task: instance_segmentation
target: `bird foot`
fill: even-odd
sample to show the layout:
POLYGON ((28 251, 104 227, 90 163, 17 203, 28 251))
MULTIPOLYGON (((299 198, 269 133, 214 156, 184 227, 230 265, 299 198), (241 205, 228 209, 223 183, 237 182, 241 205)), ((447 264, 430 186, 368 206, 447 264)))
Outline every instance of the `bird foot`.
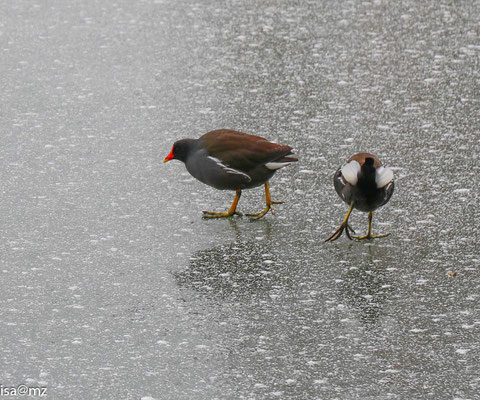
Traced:
POLYGON ((343 222, 332 235, 325 240, 325 242, 330 241, 334 241, 341 237, 344 231, 345 231, 347 237, 351 240, 352 240, 352 235, 350 235, 350 232, 355 233, 353 229, 347 222, 343 222))
POLYGON ((386 233, 388 234, 374 235, 368 234, 361 236, 352 236, 354 239, 359 240, 368 240, 380 238, 386 237, 390 235, 390 233, 386 233))
POLYGON ((230 217, 234 215, 242 216, 243 215, 242 213, 237 211, 231 212, 219 212, 203 211, 203 218, 207 219, 220 218, 225 218, 230 217))
POLYGON ((270 206, 266 206, 264 210, 258 213, 252 214, 246 214, 246 216, 249 216, 251 221, 257 220, 261 218, 269 212, 267 211, 271 211, 273 215, 274 213, 275 215, 274 210, 272 205, 268 205, 270 206))
POLYGON ((273 205, 274 204, 281 204, 284 202, 276 201, 272 201, 271 203, 266 205, 265 209, 258 213, 252 214, 246 214, 246 216, 249 216, 251 221, 257 220, 261 218, 266 215, 269 211, 274 215, 275 215, 275 211, 273 205))
POLYGON ((270 211, 273 215, 275 215, 275 211, 273 205, 276 204, 282 204, 285 202, 281 201, 270 201, 270 203, 267 203, 265 209, 258 213, 252 214, 246 214, 246 216, 249 216, 251 221, 257 220, 261 218, 265 215, 270 211))

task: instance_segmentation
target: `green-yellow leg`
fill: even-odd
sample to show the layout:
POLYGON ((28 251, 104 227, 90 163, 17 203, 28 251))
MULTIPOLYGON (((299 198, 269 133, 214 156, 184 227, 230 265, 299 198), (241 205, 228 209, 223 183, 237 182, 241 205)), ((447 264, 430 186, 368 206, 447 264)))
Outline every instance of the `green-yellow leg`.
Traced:
POLYGON ((389 233, 380 235, 373 235, 371 234, 372 230, 372 225, 373 211, 370 211, 368 217, 368 231, 366 235, 362 236, 354 236, 352 237, 358 240, 370 239, 381 238, 385 237, 389 235, 389 233))
POLYGON ((217 212, 203 211, 204 215, 203 217, 206 218, 223 218, 233 216, 234 214, 241 215, 243 215, 241 213, 236 211, 236 208, 238 204, 239 200, 241 196, 241 190, 237 188, 235 197, 230 208, 227 212, 217 212))
POLYGON ((355 232, 350 226, 348 223, 348 220, 350 215, 353 210, 354 206, 354 202, 352 202, 350 207, 342 223, 332 235, 325 240, 325 242, 330 241, 334 241, 338 239, 343 233, 345 230, 347 237, 351 240, 352 240, 352 236, 350 235, 350 231, 355 232))
POLYGON ((266 181, 265 186, 266 205, 265 209, 258 213, 254 214, 245 214, 248 216, 252 217, 251 220, 256 220, 261 218, 270 211, 274 214, 275 214, 273 206, 273 204, 281 204, 284 202, 278 201, 272 201, 271 199, 268 181, 267 183, 266 181))

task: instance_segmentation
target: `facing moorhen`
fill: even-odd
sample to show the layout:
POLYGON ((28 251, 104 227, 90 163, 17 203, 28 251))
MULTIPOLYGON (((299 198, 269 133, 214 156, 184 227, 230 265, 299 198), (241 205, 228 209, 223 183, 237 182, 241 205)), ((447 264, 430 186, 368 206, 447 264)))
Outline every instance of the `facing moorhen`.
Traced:
POLYGON ((272 143, 261 137, 232 130, 221 129, 209 132, 197 139, 182 139, 175 142, 171 151, 163 161, 166 162, 175 159, 182 161, 191 175, 200 181, 219 190, 235 190, 236 194, 233 202, 228 212, 217 212, 203 211, 205 218, 216 218, 229 217, 235 214, 241 215, 236 209, 242 190, 265 185, 266 205, 265 209, 255 214, 246 214, 254 219, 258 219, 264 216, 269 210, 273 211, 273 204, 282 203, 271 200, 268 182, 278 169, 298 160, 291 156, 292 150, 291 146, 272 143))

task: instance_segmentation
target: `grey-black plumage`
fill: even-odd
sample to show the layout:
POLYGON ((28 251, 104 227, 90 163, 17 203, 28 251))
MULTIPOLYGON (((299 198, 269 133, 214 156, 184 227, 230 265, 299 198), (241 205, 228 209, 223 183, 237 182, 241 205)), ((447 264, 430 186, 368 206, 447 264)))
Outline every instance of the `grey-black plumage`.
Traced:
POLYGON ((394 184, 393 173, 390 168, 385 168, 377 157, 368 153, 358 153, 349 158, 346 164, 338 169, 334 176, 334 186, 337 193, 350 207, 343 222, 331 236, 325 241, 332 241, 336 240, 345 232, 348 238, 365 239, 370 239, 388 236, 388 234, 382 235, 372 235, 372 222, 373 212, 387 203, 390 199, 394 191, 394 184), (353 230, 348 223, 349 217, 353 209, 357 209, 361 211, 369 213, 368 222, 369 220, 368 230, 367 234, 363 236, 355 236, 350 234, 353 230))
POLYGON ((164 162, 177 159, 185 163, 187 170, 193 177, 206 184, 220 190, 236 190, 236 196, 228 212, 222 213, 204 211, 204 218, 215 218, 228 217, 238 213, 236 209, 242 190, 265 185, 266 205, 264 210, 256 214, 246 214, 255 219, 261 218, 269 211, 273 211, 273 204, 280 203, 270 200, 269 181, 278 169, 298 160, 292 156, 292 147, 273 143, 261 137, 232 130, 221 129, 206 133, 197 139, 182 139, 175 142, 169 155, 165 158, 164 162))

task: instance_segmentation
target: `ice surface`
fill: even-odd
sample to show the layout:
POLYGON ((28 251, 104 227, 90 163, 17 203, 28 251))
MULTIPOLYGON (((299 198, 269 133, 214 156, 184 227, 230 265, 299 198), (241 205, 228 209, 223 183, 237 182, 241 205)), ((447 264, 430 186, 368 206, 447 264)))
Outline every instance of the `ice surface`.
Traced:
MULTIPOLYGON (((22 0, 0 3, 0 85, 2 92, 0 119, 1 236, 0 383, 5 387, 24 383, 47 386, 49 399, 333 399, 474 399, 480 391, 478 369, 480 332, 479 297, 478 173, 480 148, 478 2, 290 1, 263 2, 173 1, 44 2, 22 0), (284 201, 273 214, 253 223, 239 216, 228 220, 201 220, 202 210, 228 210, 234 193, 212 190, 191 177, 180 162, 161 163, 175 140, 223 127, 238 129, 293 146, 300 161, 278 172, 270 181, 272 199, 284 201), (373 214, 373 233, 392 233, 388 238, 362 244, 343 239, 324 245, 323 240, 340 224, 348 209, 333 189, 333 173, 349 156, 362 150, 377 154, 384 164, 395 167, 396 187, 391 202, 373 214)), ((263 189, 243 191, 238 210, 255 213, 264 208, 263 189)), ((354 210, 350 223, 360 235, 367 230, 367 215, 354 210)))

